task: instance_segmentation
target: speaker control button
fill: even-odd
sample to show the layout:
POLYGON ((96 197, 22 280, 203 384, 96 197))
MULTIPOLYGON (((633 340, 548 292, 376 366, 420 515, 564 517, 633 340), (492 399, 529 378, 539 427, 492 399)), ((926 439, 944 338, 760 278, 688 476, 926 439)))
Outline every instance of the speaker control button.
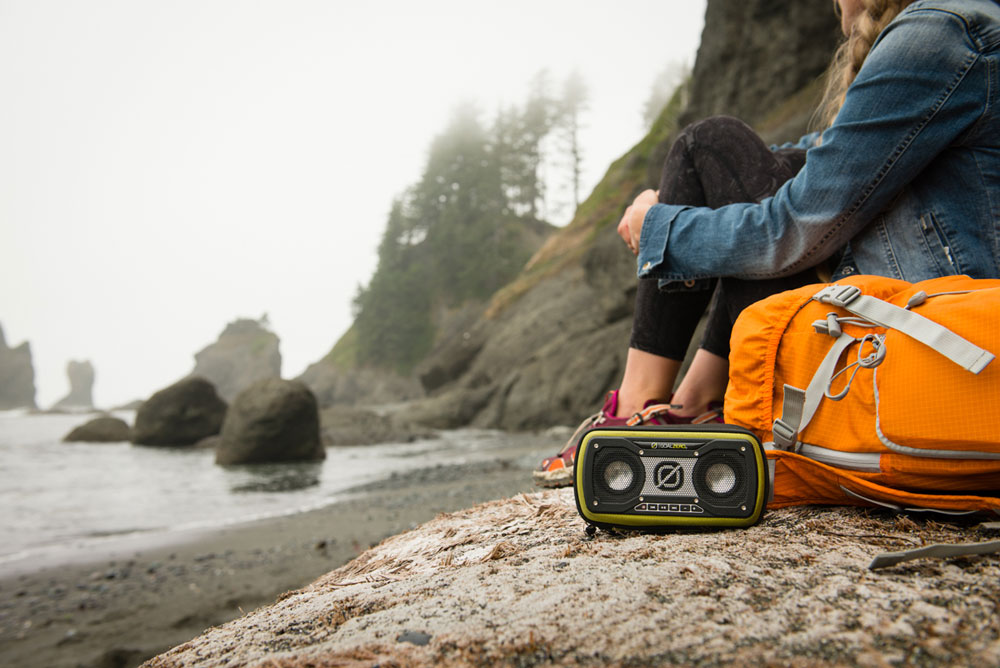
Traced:
POLYGON ((680 512, 690 512, 691 510, 691 506, 687 505, 681 505, 680 508, 680 512))
POLYGON ((676 504, 670 504, 669 507, 669 511, 672 512, 679 512, 680 510, 680 506, 676 504))
POLYGON ((691 508, 691 512, 698 513, 703 513, 704 511, 702 508, 696 505, 692 505, 691 508))
POLYGON ((637 511, 642 511, 647 510, 647 504, 643 503, 636 506, 635 509, 637 511))

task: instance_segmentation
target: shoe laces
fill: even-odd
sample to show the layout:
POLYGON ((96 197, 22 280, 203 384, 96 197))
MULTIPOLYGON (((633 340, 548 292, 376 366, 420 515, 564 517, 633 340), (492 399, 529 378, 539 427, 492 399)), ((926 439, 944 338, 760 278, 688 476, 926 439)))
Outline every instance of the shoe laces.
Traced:
POLYGON ((656 417, 665 413, 669 414, 671 409, 681 408, 681 405, 667 404, 653 404, 646 407, 641 411, 637 412, 630 417, 626 424, 628 426, 635 426, 643 424, 650 421, 656 417))
POLYGON ((559 452, 560 456, 575 445, 577 438, 587 429, 593 426, 598 426, 606 420, 606 417, 602 410, 584 419, 569 438, 564 446, 559 452))

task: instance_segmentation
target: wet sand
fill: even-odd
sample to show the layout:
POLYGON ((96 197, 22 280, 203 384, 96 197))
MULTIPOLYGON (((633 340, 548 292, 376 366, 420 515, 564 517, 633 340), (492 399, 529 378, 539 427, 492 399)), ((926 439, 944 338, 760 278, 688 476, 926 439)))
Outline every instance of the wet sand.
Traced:
POLYGON ((338 502, 323 509, 216 530, 172 535, 168 540, 139 537, 115 542, 66 566, 41 562, 11 568, 0 580, 0 665, 12 668, 21 666, 84 667, 131 666, 192 638, 205 630, 275 601, 281 594, 304 586, 378 542, 433 518, 437 513, 458 510, 486 501, 534 490, 529 470, 560 443, 558 437, 526 435, 490 462, 423 469, 354 489, 338 502))

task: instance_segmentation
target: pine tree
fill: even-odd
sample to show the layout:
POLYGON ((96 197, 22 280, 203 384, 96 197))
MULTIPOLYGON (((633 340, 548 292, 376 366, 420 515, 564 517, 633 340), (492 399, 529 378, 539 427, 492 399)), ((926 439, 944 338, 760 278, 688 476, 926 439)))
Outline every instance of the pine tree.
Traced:
POLYGON ((538 208, 543 205, 544 189, 539 174, 543 139, 550 134, 558 118, 558 108, 548 94, 547 73, 537 75, 525 107, 501 110, 487 130, 474 106, 467 104, 458 106, 445 129, 431 142, 421 179, 394 201, 379 248, 379 263, 369 285, 358 290, 354 304, 359 362, 408 372, 428 351, 434 339, 433 314, 443 307, 456 307, 470 300, 484 300, 514 277, 530 255, 524 240, 526 227, 538 231, 538 208))
POLYGON ((573 70, 564 83, 559 109, 559 123, 563 139, 564 149, 567 153, 573 206, 574 210, 579 207, 580 199, 582 164, 582 150, 580 144, 581 114, 588 108, 587 99, 588 95, 586 85, 579 71, 573 70))

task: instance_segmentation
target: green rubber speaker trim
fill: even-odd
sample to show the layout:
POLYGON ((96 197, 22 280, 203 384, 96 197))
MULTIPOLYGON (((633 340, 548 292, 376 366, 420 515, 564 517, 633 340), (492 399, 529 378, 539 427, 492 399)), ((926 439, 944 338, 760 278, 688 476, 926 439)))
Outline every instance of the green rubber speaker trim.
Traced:
POLYGON ((763 449, 758 439, 752 433, 739 427, 723 425, 713 428, 704 428, 680 429, 673 427, 656 430, 645 428, 596 428, 584 433, 578 446, 575 467, 574 483, 577 509, 585 520, 594 524, 631 528, 688 527, 724 527, 743 528, 756 524, 762 516, 766 498, 767 475, 763 449), (754 508, 748 518, 707 518, 676 516, 651 516, 593 512, 580 499, 586 499, 581 472, 592 449, 588 447, 594 437, 649 438, 659 439, 666 438, 688 439, 702 437, 713 440, 725 439, 746 441, 753 449, 758 479, 754 508))

